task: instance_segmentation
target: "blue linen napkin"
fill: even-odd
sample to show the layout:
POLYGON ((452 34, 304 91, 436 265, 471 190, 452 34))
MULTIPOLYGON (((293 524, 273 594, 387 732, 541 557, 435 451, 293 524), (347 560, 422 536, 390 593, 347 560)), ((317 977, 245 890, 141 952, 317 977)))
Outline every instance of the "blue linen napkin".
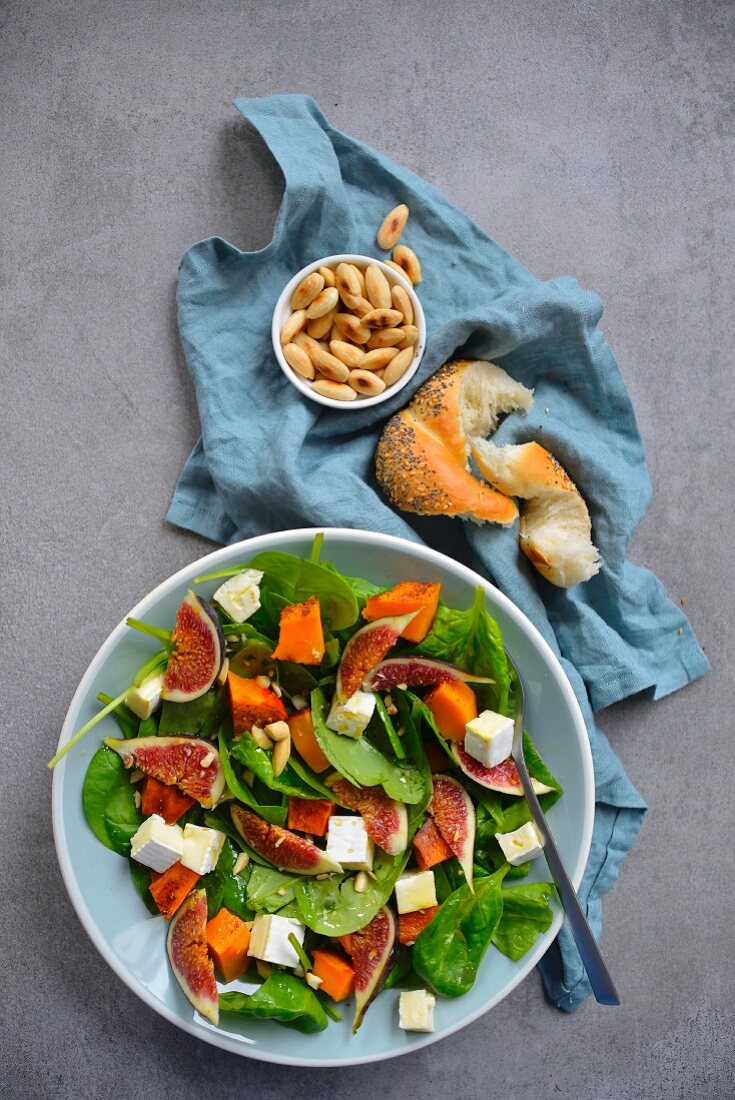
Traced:
MULTIPOLYGON (((589 733, 596 779, 596 811, 592 847, 580 894, 597 935, 601 925, 601 897, 612 884, 643 820, 646 807, 593 718, 593 712, 640 691, 659 698, 702 675, 709 668, 688 623, 652 573, 625 561, 627 544, 650 499, 651 487, 635 416, 619 369, 597 326, 602 310, 600 300, 568 277, 541 283, 425 181, 359 142, 333 129, 312 99, 297 94, 236 101, 236 106, 261 134, 283 171, 286 190, 270 245, 256 253, 244 253, 217 236, 194 245, 181 260, 177 315, 185 355, 195 389, 203 435, 183 469, 167 516, 171 522, 224 544, 273 530, 307 526, 361 527, 418 540, 452 552, 458 521, 417 521, 388 507, 376 483, 372 466, 374 449, 383 424, 439 366, 458 351, 493 360, 535 392, 534 409, 526 416, 509 416, 494 438, 498 443, 537 440, 558 457, 588 502, 604 566, 597 578, 568 591, 555 589, 532 570, 519 550, 517 528, 464 525, 474 569, 487 576, 529 616, 559 656, 581 705, 589 733), (282 377, 271 348, 270 323, 275 301, 290 276, 312 260, 342 251, 378 255, 374 234, 386 212, 401 201, 412 209, 405 239, 421 257, 424 278, 419 288, 429 337, 422 364, 410 387, 379 407, 339 412, 308 402, 282 377)), ((572 1012, 591 991, 567 925, 540 965, 547 993, 559 1007, 572 1012)))

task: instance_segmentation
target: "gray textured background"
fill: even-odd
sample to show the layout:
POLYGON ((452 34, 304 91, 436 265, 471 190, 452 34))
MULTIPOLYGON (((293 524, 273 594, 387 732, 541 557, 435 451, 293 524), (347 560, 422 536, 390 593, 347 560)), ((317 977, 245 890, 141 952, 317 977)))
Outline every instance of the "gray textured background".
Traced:
POLYGON ((721 1097, 732 1096, 734 1006, 731 784, 733 773, 733 519, 731 490, 733 286, 733 5, 724 3, 354 2, 338 4, 66 2, 0 4, 0 235, 0 345, 2 380, 3 703, 1 893, 3 914, 0 1093, 14 1097, 285 1096, 306 1088, 325 1097, 489 1097, 721 1097), (606 908, 604 947, 626 1003, 616 1012, 587 1004, 571 1018, 544 1004, 535 974, 494 1011, 455 1038, 398 1062, 310 1077, 222 1054, 174 1029, 141 1004, 101 962, 68 902, 55 861, 50 824, 50 775, 44 770, 73 690, 92 656, 125 609, 163 578, 208 548, 204 541, 166 526, 163 518, 178 472, 197 435, 196 409, 177 341, 173 306, 177 263, 190 243, 216 232, 248 250, 268 241, 282 184, 263 147, 230 106, 233 96, 304 90, 315 96, 335 123, 427 177, 539 276, 573 274, 606 302, 603 324, 633 394, 655 486, 655 500, 633 543, 632 558, 655 569, 686 607, 715 668, 712 676, 657 704, 630 700, 600 720, 652 808, 649 818, 606 908))

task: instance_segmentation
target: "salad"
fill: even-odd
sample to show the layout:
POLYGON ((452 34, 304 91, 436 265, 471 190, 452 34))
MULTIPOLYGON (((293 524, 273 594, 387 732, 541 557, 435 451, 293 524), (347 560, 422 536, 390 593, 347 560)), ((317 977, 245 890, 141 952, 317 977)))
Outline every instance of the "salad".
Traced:
MULTIPOLYGON (((108 714, 117 721, 117 736, 104 736, 83 778, 83 804, 87 823, 101 843, 129 862, 131 884, 162 925, 161 947, 185 996, 215 1026, 223 1014, 274 1021, 313 1034, 350 1011, 354 1033, 381 989, 400 988, 398 1027, 432 1032, 437 998, 461 996, 471 988, 488 950, 519 960, 551 924, 553 883, 523 882, 542 847, 510 756, 517 680, 480 588, 468 610, 447 607, 439 585, 406 578, 389 589, 341 573, 321 557, 322 536, 317 534, 309 560, 279 551, 266 551, 239 566, 198 578, 182 602, 170 631, 128 618, 156 647, 126 690, 115 697, 99 695, 102 709, 64 745, 50 766, 108 714), (198 584, 218 583, 210 603, 197 593, 198 584)), ((526 761, 545 811, 562 795, 561 789, 524 733, 526 761)))

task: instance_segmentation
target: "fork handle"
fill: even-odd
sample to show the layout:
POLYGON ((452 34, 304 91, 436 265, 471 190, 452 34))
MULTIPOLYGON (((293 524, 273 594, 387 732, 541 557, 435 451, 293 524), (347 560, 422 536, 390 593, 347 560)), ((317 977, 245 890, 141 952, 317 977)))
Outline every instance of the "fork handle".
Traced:
POLYGON ((515 761, 532 817, 543 838, 545 857, 555 883, 593 992, 599 1004, 615 1006, 620 1005, 620 999, 574 888, 566 870, 535 793, 524 761, 515 761))

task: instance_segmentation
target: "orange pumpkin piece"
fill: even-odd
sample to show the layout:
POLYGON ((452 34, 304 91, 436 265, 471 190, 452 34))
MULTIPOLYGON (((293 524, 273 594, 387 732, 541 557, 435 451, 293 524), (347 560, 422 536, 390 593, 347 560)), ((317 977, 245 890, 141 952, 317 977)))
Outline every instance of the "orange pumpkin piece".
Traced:
POLYGON ((171 918, 189 894, 200 877, 199 874, 185 867, 180 862, 176 862, 164 872, 159 875, 152 874, 152 879, 149 890, 158 908, 167 921, 171 918))
POLYGON ((325 646, 319 601, 315 595, 306 601, 285 607, 280 614, 278 645, 273 653, 273 658, 308 665, 320 664, 324 656, 325 646))
POLYGON ((328 822, 335 809, 335 804, 327 799, 306 799, 295 796, 289 796, 288 809, 288 829, 309 833, 315 836, 326 836, 328 822))
POLYGON ((227 677, 230 700, 234 735, 250 731, 253 725, 261 727, 273 722, 287 719, 287 714, 283 702, 271 689, 261 686, 255 678, 244 678, 230 671, 227 677))
POLYGON ((161 815, 168 825, 175 824, 184 813, 194 804, 195 800, 184 794, 175 786, 163 783, 151 776, 147 776, 143 782, 142 789, 141 812, 145 817, 155 814, 161 815))
POLYGON ((322 979, 322 983, 319 988, 321 992, 325 993, 335 1001, 342 1001, 353 993, 355 972, 351 965, 339 955, 326 951, 317 949, 312 952, 313 962, 313 972, 315 976, 322 979))
POLYGON ((478 716, 477 701, 474 691, 465 683, 460 681, 452 681, 439 684, 425 697, 424 701, 432 711, 439 731, 447 739, 453 741, 464 741, 466 723, 478 716))
POLYGON ((431 628, 437 609, 441 585, 437 583, 427 583, 408 581, 398 584, 389 590, 369 598, 362 613, 365 620, 372 621, 384 617, 401 615, 416 611, 420 612, 411 621, 402 632, 401 636, 409 641, 418 642, 423 640, 431 628))
POLYGON ((432 919, 438 910, 438 905, 410 913, 400 914, 398 918, 398 937, 400 944, 412 945, 421 931, 432 919))
POLYGON ((306 708, 293 714, 287 719, 291 734, 292 742, 299 754, 310 768, 318 775, 331 765, 319 745, 314 731, 310 708, 306 708))
POLYGON ((415 852, 417 863, 422 872, 451 857, 453 852, 442 836, 431 818, 427 818, 413 839, 413 845, 415 852))
POLYGON ((348 956, 352 957, 353 952, 352 949, 352 934, 346 934, 335 938, 348 956))
POLYGON ((432 773, 439 773, 449 771, 451 764, 446 753, 438 743, 424 743, 423 748, 432 773))
POLYGON ((250 939, 250 931, 246 923, 224 907, 206 924, 206 938, 210 955, 223 980, 230 982, 241 976, 247 968, 251 957, 247 955, 250 939))

